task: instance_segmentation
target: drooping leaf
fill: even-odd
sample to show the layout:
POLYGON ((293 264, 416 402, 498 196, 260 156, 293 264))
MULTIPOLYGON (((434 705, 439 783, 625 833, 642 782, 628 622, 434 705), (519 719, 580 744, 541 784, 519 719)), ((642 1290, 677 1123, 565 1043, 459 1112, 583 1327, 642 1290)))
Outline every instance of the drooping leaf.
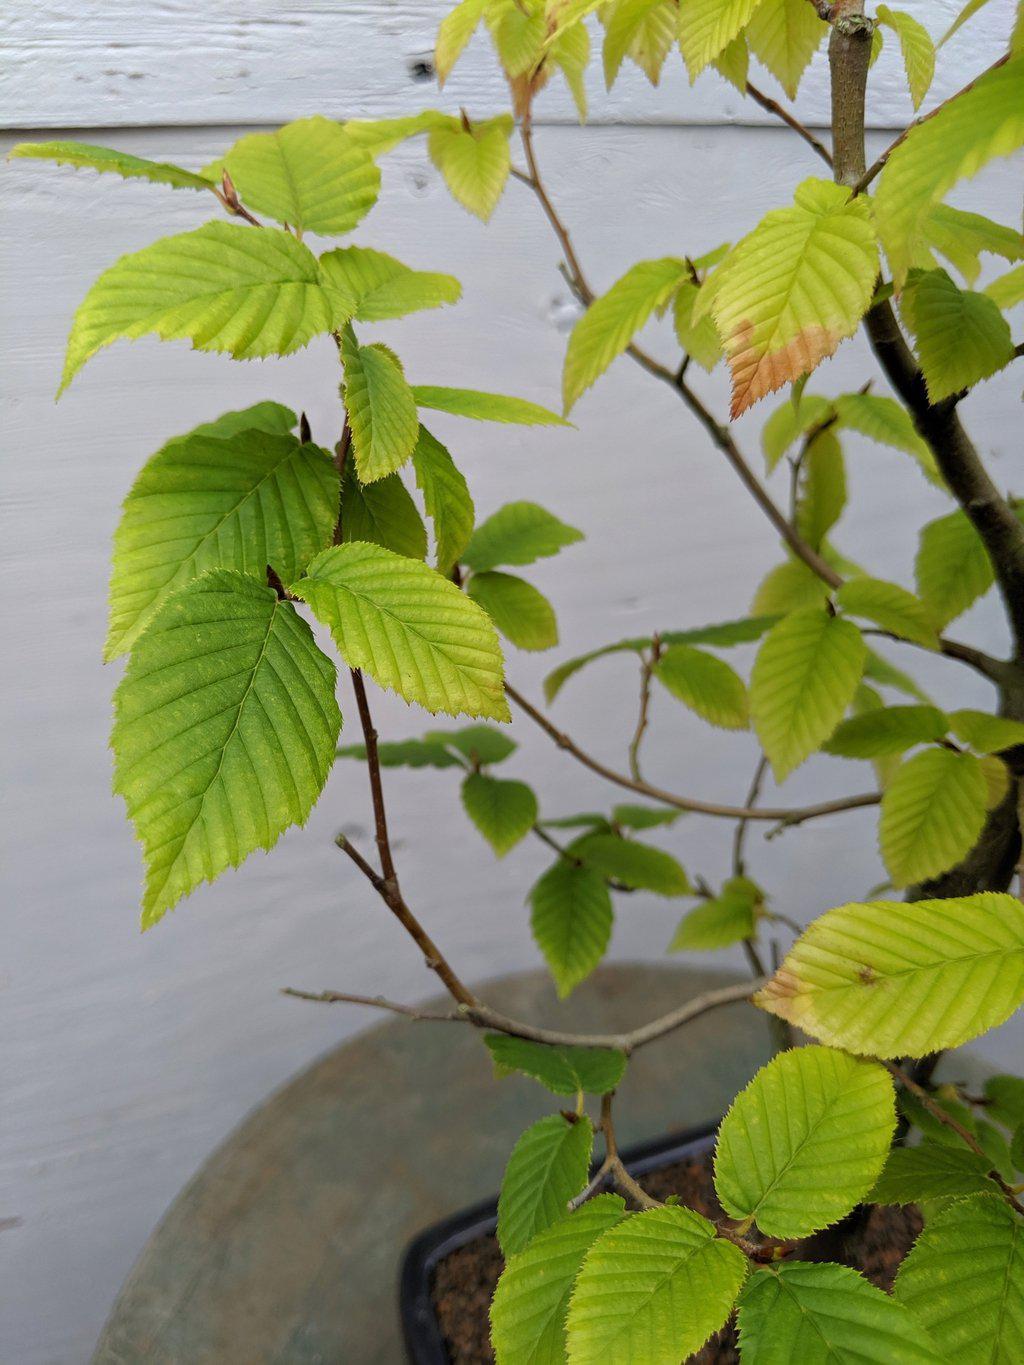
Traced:
POLYGON ((980 753, 992 754, 1024 743, 1024 723, 1005 717, 991 715, 977 710, 963 709, 950 712, 949 719, 953 733, 980 753))
POLYGON ((981 253, 991 253, 1011 262, 1024 259, 1024 235, 1017 229, 1004 226, 982 215, 939 203, 932 210, 925 222, 924 231, 928 245, 951 262, 972 287, 981 273, 981 253))
POLYGON ((439 27, 435 50, 435 64, 439 85, 443 86, 453 67, 473 35, 483 15, 484 0, 462 0, 446 16, 439 27))
POLYGON ((536 1234, 567 1217, 567 1202, 581 1190, 586 1183, 593 1141, 593 1126, 585 1115, 570 1118, 554 1113, 543 1118, 526 1130, 513 1149, 503 1178, 498 1205, 497 1235, 503 1254, 508 1257, 525 1250, 536 1234))
POLYGON ((632 803, 622 803, 613 807, 611 818, 616 826, 636 830, 673 825, 682 815, 684 811, 677 809, 660 809, 632 803))
POLYGON ((692 0, 680 9, 679 30, 679 41, 691 82, 736 39, 751 17, 760 0, 705 0, 692 0))
POLYGON ((886 1161, 896 1123, 893 1083, 887 1071, 877 1064, 822 1046, 807 1046, 781 1053, 759 1071, 734 1102, 721 1124, 715 1155, 715 1189, 723 1206, 733 1219, 752 1219, 766 1235, 788 1239, 804 1237, 843 1218, 873 1187, 886 1161))
POLYGON ((526 836, 536 821, 539 813, 536 796, 531 788, 523 782, 496 778, 482 773, 469 773, 462 783, 462 802, 468 816, 499 857, 503 856, 526 836))
POLYGON ((959 1045, 1001 1023, 1024 1002, 1024 909, 1014 896, 981 892, 973 896, 922 901, 851 904, 829 911, 811 924, 791 950, 772 980, 755 997, 755 1003, 829 1045, 882 1057, 917 1056, 959 1045))
POLYGON ((721 343, 716 328, 709 317, 704 316, 698 322, 693 322, 693 312, 700 288, 691 281, 683 281, 676 294, 673 305, 673 318, 677 338, 684 352, 709 372, 714 369, 722 354, 721 343))
POLYGON ((412 137, 425 133, 435 126, 448 126, 454 121, 452 116, 437 110, 427 110, 411 115, 375 120, 348 120, 341 127, 348 138, 366 150, 375 159, 412 137))
POLYGON ((751 937, 755 934, 756 910, 762 898, 761 890, 747 877, 739 876, 726 880, 719 895, 704 901, 683 918, 668 946, 668 951, 704 951, 722 948, 751 937))
POLYGON ((565 998, 602 960, 610 938, 613 918, 611 898, 602 875, 595 870, 560 858, 535 884, 530 894, 532 933, 549 966, 560 998, 565 998))
POLYGON ((781 459, 800 437, 804 436, 816 427, 823 426, 835 418, 836 413, 834 404, 821 396, 803 392, 796 399, 795 394, 784 401, 769 415, 762 428, 761 441, 765 459, 767 472, 771 473, 781 459))
POLYGON ((789 559, 771 569, 759 585, 751 602, 751 611, 762 618, 775 619, 799 611, 824 609, 830 590, 823 580, 801 560, 789 559))
POLYGON ((738 1332, 744 1365, 828 1365, 847 1360, 863 1365, 936 1365, 943 1358, 912 1314, 851 1267, 836 1264, 789 1261, 772 1268, 756 1270, 744 1286, 738 1306, 738 1332))
POLYGON ((948 718, 937 708, 925 705, 879 706, 843 721, 823 747, 825 752, 838 756, 859 759, 873 759, 902 753, 918 744, 937 741, 945 735, 949 726, 948 718))
POLYGON ((1008 768, 1000 758, 988 755, 980 758, 979 763, 986 785, 986 809, 990 812, 1001 804, 1008 792, 1010 777, 1008 768))
POLYGON ((967 3, 963 5, 953 22, 943 35, 937 46, 941 48, 948 40, 986 4, 988 0, 967 0, 967 3))
POLYGON ((438 730, 430 732, 426 737, 429 741, 437 741, 460 754, 474 765, 489 765, 503 761, 514 753, 518 746, 505 731, 488 724, 474 724, 455 730, 438 730))
MULTIPOLYGON (((214 567, 236 569, 264 581, 269 564, 288 582, 330 541, 338 511, 338 477, 328 453, 311 443, 301 444, 294 436, 244 428, 224 437, 191 433, 168 442, 143 468, 128 495, 115 537, 110 595, 110 624, 104 654, 109 660, 128 650, 168 595, 214 567)), ((227 414, 219 430, 228 430, 228 419, 245 414, 227 414)))
POLYGON ((558 35, 554 35, 548 42, 548 60, 559 68, 572 95, 581 124, 586 122, 587 112, 586 73, 590 60, 590 38, 586 28, 580 23, 558 35))
POLYGON ((507 504, 477 526, 462 556, 463 562, 477 573, 508 565, 521 566, 530 564, 541 558, 553 556, 563 548, 583 539, 583 534, 535 503, 522 501, 507 504))
POLYGON ((805 541, 819 551, 828 533, 840 518, 847 502, 847 485, 842 447, 832 427, 814 434, 808 441, 801 460, 796 513, 798 531, 805 541))
POLYGON ((488 1033, 483 1037, 494 1061, 496 1074, 502 1076, 519 1071, 535 1079, 556 1095, 574 1095, 581 1090, 587 1093, 604 1094, 617 1088, 625 1071, 626 1057, 624 1053, 608 1048, 554 1047, 499 1033, 488 1033))
POLYGON ((880 4, 876 9, 877 22, 891 29, 898 36, 912 102, 915 110, 919 108, 931 85, 935 66, 935 46, 926 28, 910 14, 880 4))
POLYGON ((431 160, 441 173, 453 197, 468 211, 486 222, 491 217, 504 190, 510 167, 509 139, 514 126, 510 115, 501 115, 495 118, 474 123, 468 128, 459 123, 432 128, 428 135, 428 149, 431 160))
POLYGON ((198 174, 169 163, 157 162, 105 147, 72 141, 60 141, 28 142, 15 145, 7 154, 9 158, 29 158, 116 174, 125 179, 139 178, 177 188, 211 190, 215 182, 202 174, 198 174))
POLYGON ((632 59, 654 85, 658 84, 664 62, 676 39, 679 13, 669 0, 620 0, 609 12, 602 55, 606 87, 611 90, 626 55, 632 59))
POLYGON ((260 848, 269 850, 288 826, 305 823, 332 766, 341 719, 335 697, 336 672, 293 607, 257 580, 231 570, 214 569, 167 599, 136 644, 114 701, 115 792, 123 797, 144 851, 147 871, 142 927, 153 925, 182 897, 260 848))
POLYGON ((792 613, 773 626, 759 649, 751 677, 750 701, 753 724, 778 781, 782 780, 829 737, 847 709, 863 672, 867 652, 859 631, 852 624, 820 608, 792 613))
POLYGON ((922 530, 915 568, 918 594, 939 626, 943 627, 961 614, 989 589, 994 581, 993 569, 982 540, 964 512, 959 509, 927 524, 922 530))
POLYGON ((901 287, 923 241, 925 222, 931 210, 959 180, 975 175, 991 159, 1012 154, 1024 141, 1024 56, 1016 56, 1001 66, 991 69, 911 131, 889 158, 877 182, 873 199, 878 229, 897 287, 901 287))
POLYGON ((753 52, 780 83, 790 99, 795 99, 802 75, 829 29, 818 17, 812 7, 797 0, 761 0, 754 12, 746 30, 748 41, 753 52))
MULTIPOLYGON (((460 761, 439 741, 425 738, 394 741, 380 741, 377 746, 378 760, 382 767, 438 768, 461 767, 460 761)), ((365 744, 356 744, 339 748, 335 757, 365 761, 367 754, 365 744)))
POLYGON ((1005 310, 1015 306, 1024 300, 1024 266, 1019 266, 987 284, 984 291, 1000 308, 1005 310))
POLYGON ((350 232, 374 206, 380 189, 380 171, 367 151, 344 132, 338 122, 321 116, 298 119, 274 131, 244 135, 225 155, 222 161, 246 207, 299 230, 335 236, 350 232))
POLYGON ((1024 1121, 1024 1078, 1007 1074, 997 1074, 986 1079, 984 1087, 984 1095, 989 1105, 988 1112, 1000 1122, 1009 1127, 1015 1127, 1024 1121))
POLYGON ((475 420, 532 426, 537 425, 571 426, 564 418, 542 406, 520 398, 482 391, 439 386, 415 385, 413 391, 418 406, 446 412, 475 420))
POLYGON ((625 1214, 624 1200, 615 1195, 603 1194, 592 1199, 568 1216, 536 1235, 527 1249, 511 1259, 500 1277, 491 1307, 491 1338, 497 1359, 504 1365, 562 1365, 566 1358, 566 1321, 572 1289, 585 1256, 597 1238, 621 1222, 625 1214))
POLYGON ((907 409, 895 400, 881 395, 854 393, 842 395, 834 401, 839 427, 856 431, 874 441, 908 453, 917 461, 928 478, 933 481, 940 481, 932 451, 916 430, 907 409))
POLYGON ((1024 1222, 997 1196, 977 1195, 955 1202, 932 1216, 899 1269, 893 1295, 941 1343, 949 1358, 966 1365, 1008 1365, 1024 1356, 1024 1222))
POLYGON ((363 247, 349 246, 325 253, 319 259, 321 274, 338 296, 346 297, 351 318, 368 323, 402 317, 412 312, 456 303, 461 295, 461 285, 453 276, 434 272, 414 270, 385 253, 363 247))
POLYGON ((938 635, 930 612, 921 600, 899 585, 870 577, 848 579, 836 592, 836 603, 846 612, 854 616, 863 617, 894 634, 930 649, 938 649, 938 635))
POLYGON ((740 94, 745 96, 749 72, 750 54, 745 35, 741 34, 730 43, 712 63, 715 70, 737 89, 740 94))
POLYGON ((563 399, 566 412, 626 348, 656 310, 666 304, 686 275, 685 263, 676 257, 639 262, 592 304, 573 329, 566 354, 563 375, 563 399))
MULTIPOLYGON (((732 416, 737 417, 760 398, 811 371, 855 331, 872 298, 878 267, 878 254, 868 204, 831 182, 810 178, 797 189, 792 207, 771 211, 752 232, 737 245, 722 267, 723 275, 711 308, 733 374, 732 416)), ((759 14, 774 0, 762 0, 759 14)))
POLYGON ((506 75, 511 78, 528 74, 536 67, 542 56, 546 30, 542 3, 536 0, 484 0, 484 16, 493 42, 506 75))
POLYGON ((467 586, 468 595, 483 607, 504 637, 521 649, 531 651, 545 650, 558 644, 558 630, 556 617, 550 602, 532 585, 518 576, 494 571, 472 575, 467 586))
MULTIPOLYGON (((353 467, 347 464, 342 486, 341 505, 342 541, 347 542, 364 542, 377 545, 409 558, 424 559, 427 551, 426 531, 414 501, 397 473, 393 473, 373 483, 362 485, 353 467)), ((285 581, 291 580, 283 574, 285 581)))
POLYGON ((698 648, 688 645, 671 645, 654 666, 654 674, 670 693, 711 724, 728 729, 746 729, 749 723, 749 712, 746 686, 736 672, 722 660, 698 648))
POLYGON ((397 359, 390 350, 378 344, 360 345, 349 326, 342 332, 341 351, 344 373, 344 398, 352 435, 352 446, 358 474, 362 484, 369 484, 398 470, 411 456, 416 446, 420 429, 414 398, 397 359))
POLYGON ((614 834, 596 833, 587 835, 573 843, 570 853, 604 876, 637 890, 648 890, 660 895, 672 897, 685 895, 690 892, 689 880, 684 870, 672 856, 660 849, 614 834))
POLYGON ((971 851, 980 834, 986 817, 986 786, 977 758, 970 754, 954 752, 946 748, 931 747, 911 757, 898 767, 883 796, 879 828, 881 854, 896 886, 901 887, 933 878, 955 865, 971 851))
POLYGON ((1003 368, 1013 358, 1013 344, 1008 323, 993 300, 984 293, 960 290, 944 270, 930 270, 913 278, 903 296, 903 312, 916 336, 918 357, 932 404, 972 386, 1003 368))
POLYGON ((991 1164, 963 1145, 926 1140, 913 1147, 894 1147, 871 1193, 870 1201, 874 1203, 904 1205, 994 1190, 987 1174, 991 1164))
POLYGON ((747 1272, 747 1260, 737 1246, 715 1236, 714 1226, 692 1209, 676 1206, 645 1211, 631 1217, 601 1235, 588 1252, 573 1291, 568 1314, 568 1365, 678 1365, 725 1323, 747 1272))
POLYGON ((416 445, 413 450, 412 461, 417 485, 422 493, 427 513, 433 523, 438 571, 447 576, 461 555, 472 534, 475 511, 466 480, 455 464, 449 451, 421 424, 416 445))
POLYGON ((189 339, 195 349, 227 353, 238 359, 290 354, 306 345, 312 337, 336 326, 332 303, 321 284, 316 258, 304 245, 282 229, 258 229, 214 220, 195 230, 158 240, 140 251, 121 258, 95 281, 76 313, 68 344, 60 393, 90 357, 117 339, 154 334, 164 340, 189 339))
POLYGON ((380 685, 431 711, 508 720, 509 712, 503 689, 502 656, 494 629, 487 615, 452 584, 424 564, 373 545, 352 543, 333 547, 315 557, 293 589, 330 629, 336 644, 349 667, 363 669, 380 685))

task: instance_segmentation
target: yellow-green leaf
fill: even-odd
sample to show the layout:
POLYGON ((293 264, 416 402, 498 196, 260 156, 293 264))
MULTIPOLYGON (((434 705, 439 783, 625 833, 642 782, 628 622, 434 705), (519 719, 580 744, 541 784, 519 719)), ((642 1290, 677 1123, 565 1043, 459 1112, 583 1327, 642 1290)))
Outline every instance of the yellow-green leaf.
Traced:
POLYGON ((468 816, 499 857, 503 856, 526 836, 538 818, 538 806, 535 794, 527 784, 519 781, 496 778, 484 773, 477 772, 466 775, 461 788, 462 802, 468 816))
POLYGON ((933 878, 957 864, 973 848, 985 821, 987 788, 976 757, 944 748, 930 748, 908 759, 897 770, 883 796, 879 828, 880 849, 895 886, 905 886, 933 878))
POLYGON ((375 322, 404 316, 412 312, 457 302, 461 296, 461 284, 452 276, 440 273, 414 270, 385 253, 366 248, 353 246, 333 250, 321 256, 319 262, 322 278, 338 297, 345 300, 344 310, 351 318, 366 322, 375 322))
POLYGON ((567 1202, 585 1186, 593 1139, 593 1130, 588 1116, 546 1115, 525 1131, 513 1149, 503 1179, 498 1205, 497 1234, 503 1254, 508 1257, 525 1250, 536 1234, 566 1218, 568 1214, 567 1202))
POLYGON ((869 577, 848 579, 836 592, 836 600, 841 609, 854 616, 864 617, 891 633, 930 649, 938 649, 938 636, 931 613, 921 600, 899 585, 869 577))
POLYGON ((876 11, 877 22, 890 28, 898 35, 910 92, 915 110, 919 108, 931 85, 935 66, 935 49, 934 44, 926 28, 910 14, 890 9, 887 5, 879 4, 876 11))
POLYGON ((435 50, 435 64, 439 85, 443 86, 456 62, 472 37, 483 15, 484 0, 462 0, 446 16, 439 27, 435 50))
POLYGON ((448 450, 421 424, 412 460, 417 485, 422 493, 427 514, 432 519, 438 570, 447 576, 461 555, 472 534, 475 516, 475 509, 465 478, 455 464, 448 450))
POLYGON ((453 197, 470 212, 485 221, 489 219, 502 195, 509 174, 510 162, 509 140, 513 127, 512 118, 506 114, 495 118, 471 124, 469 128, 459 124, 431 129, 428 138, 428 150, 431 159, 443 176, 453 197))
POLYGON ((566 997, 601 961, 610 939, 613 919, 611 898, 602 875, 594 869, 560 858, 535 884, 530 894, 532 933, 548 964, 560 998, 566 997))
POLYGON ((114 173, 125 179, 139 178, 177 188, 211 190, 216 182, 201 173, 193 173, 173 164, 153 161, 124 152, 95 145, 62 140, 45 142, 28 142, 15 145, 7 154, 10 159, 24 158, 51 161, 58 164, 91 169, 101 173, 114 173))
POLYGON ((736 39, 748 22, 760 0, 689 0, 680 8, 679 25, 679 43, 692 81, 736 39))
POLYGON ((670 693, 711 724, 728 729, 747 729, 749 722, 749 710, 746 686, 736 672, 722 660, 698 648, 687 645, 672 645, 662 654, 654 668, 654 674, 670 693))
POLYGON ((928 524, 922 529, 915 567, 918 594, 938 626, 943 627, 958 616, 989 590, 994 581, 992 565, 980 536, 963 511, 957 510, 928 524))
POLYGON ((467 587, 468 594, 483 607, 504 637, 523 650, 538 651, 554 647, 558 642, 558 628, 555 613, 548 599, 531 584, 518 576, 495 571, 472 574, 467 587))
POLYGON ((828 27, 817 15, 807 0, 762 0, 754 12, 746 31, 749 44, 755 55, 780 83, 790 99, 795 99, 802 75, 828 31, 828 27))
POLYGON ((357 470, 362 484, 369 484, 394 472, 409 460, 417 443, 420 427, 414 398, 397 359, 389 349, 379 344, 360 345, 348 326, 342 333, 341 352, 344 374, 344 398, 352 436, 352 444, 357 470))
POLYGON ((1000 370, 1013 358, 1014 350, 1009 325, 995 301, 984 293, 960 290, 944 270, 933 270, 912 278, 903 297, 902 311, 916 337, 918 357, 932 404, 970 387, 1000 370))

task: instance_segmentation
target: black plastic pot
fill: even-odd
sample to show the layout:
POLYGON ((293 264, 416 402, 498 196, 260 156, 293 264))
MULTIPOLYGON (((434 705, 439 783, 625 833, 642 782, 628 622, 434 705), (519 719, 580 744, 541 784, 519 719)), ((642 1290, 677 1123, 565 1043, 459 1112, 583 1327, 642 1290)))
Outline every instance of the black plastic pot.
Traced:
MULTIPOLYGON (((450 1359, 434 1312, 432 1286, 435 1267, 448 1255, 480 1237, 494 1232, 497 1220, 497 1199, 492 1198, 464 1210, 426 1229, 410 1243, 402 1263, 399 1286, 400 1313, 407 1358, 411 1365, 450 1365, 450 1359)), ((712 1149, 717 1124, 711 1124, 637 1145, 622 1152, 623 1161, 632 1175, 639 1176, 686 1159, 702 1155, 712 1149)))

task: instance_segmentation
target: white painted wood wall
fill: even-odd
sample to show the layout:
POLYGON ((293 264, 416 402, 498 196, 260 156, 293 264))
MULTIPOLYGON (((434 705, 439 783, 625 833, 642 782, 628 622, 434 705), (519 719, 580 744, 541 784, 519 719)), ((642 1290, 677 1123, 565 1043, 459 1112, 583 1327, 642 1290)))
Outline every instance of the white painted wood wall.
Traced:
MULTIPOLYGON (((120 501, 142 461, 167 437, 228 408, 271 397, 305 409, 325 444, 338 424, 337 368, 325 343, 287 361, 242 365, 150 341, 111 348, 89 366, 57 408, 52 404, 69 317, 94 276, 122 253, 203 221, 210 208, 197 196, 21 162, 3 166, 2 556, 5 883, 0 988, 3 1087, 0 1150, 0 1358, 8 1365, 72 1365, 85 1360, 118 1285, 160 1213, 204 1156, 275 1085, 369 1019, 281 999, 280 985, 335 986, 415 999, 432 988, 415 953, 332 847, 337 827, 365 833, 368 807, 360 769, 340 764, 309 827, 187 902, 145 938, 136 931, 140 859, 110 786, 106 735, 114 670, 99 665, 109 541, 120 501)), ((480 38, 440 99, 422 73, 444 0, 7 0, 0 93, 5 149, 29 130, 54 130, 199 167, 246 129, 309 113, 382 117, 438 104, 484 116, 504 105, 490 56, 480 38)), ((560 610, 564 645, 549 659, 512 654, 509 674, 533 696, 553 659, 623 634, 725 618, 745 611, 753 581, 779 557, 769 530, 681 406, 625 361, 578 408, 578 431, 537 433, 439 420, 485 514, 512 497, 534 497, 581 526, 588 541, 530 572, 560 610)), ((592 72, 593 124, 580 130, 562 93, 542 96, 538 150, 593 280, 603 288, 636 258, 702 250, 743 230, 820 167, 803 145, 711 75, 690 89, 677 65, 656 92, 631 73, 605 98, 592 72)), ((358 236, 420 266, 454 270, 466 286, 459 309, 388 326, 414 380, 498 388, 557 406, 559 363, 573 312, 556 268, 556 249, 527 191, 513 183, 487 229, 452 204, 415 143, 387 160, 382 201, 358 236)), ((544 861, 531 845, 497 865, 465 821, 447 773, 388 775, 404 881, 422 914, 468 980, 535 963, 522 896, 544 861)), ((754 869, 789 913, 805 919, 879 881, 870 812, 822 822, 767 845, 752 839, 754 869)), ((915 525, 945 508, 907 462, 850 439, 852 509, 839 543, 880 574, 910 582, 915 525)), ((650 776, 680 789, 737 801, 754 760, 751 738, 711 732, 658 698, 650 776)), ((555 714, 596 752, 620 762, 635 690, 633 668, 615 660, 571 683, 555 714)), ((1019 374, 993 379, 965 407, 999 484, 1021 491, 1019 374)), ((521 753, 509 768, 535 782, 549 814, 587 807, 609 795, 519 721, 521 753)), ((996 0, 950 46, 933 99, 950 92, 998 55, 1008 31, 1012 0, 996 0)), ((637 895, 623 907, 613 946, 618 958, 660 953, 680 907, 637 895)), ((911 117, 891 40, 871 79, 876 146, 911 117)), ((995 164, 960 199, 1007 222, 1020 220, 1020 165, 995 164)), ((668 841, 697 872, 721 876, 729 829, 690 818, 668 841)), ((820 759, 786 784, 793 802, 860 786, 865 775, 820 759)), ((986 705, 987 687, 946 662, 914 663, 940 699, 986 705)), ((837 392, 872 374, 864 347, 848 343, 814 382, 837 392)), ((957 628, 993 650, 1004 645, 999 613, 989 601, 957 628)), ((801 116, 819 126, 826 117, 825 63, 818 59, 799 99, 801 116)), ((380 727, 389 735, 416 733, 425 722, 398 702, 376 699, 380 727)), ((904 0, 936 35, 948 25, 955 0, 904 0)), ((983 1050, 1009 1061, 1021 1031, 987 1040, 983 1050)), ((762 412, 739 423, 740 440, 755 452, 762 412)), ((726 390, 721 373, 701 385, 722 409, 726 390)))

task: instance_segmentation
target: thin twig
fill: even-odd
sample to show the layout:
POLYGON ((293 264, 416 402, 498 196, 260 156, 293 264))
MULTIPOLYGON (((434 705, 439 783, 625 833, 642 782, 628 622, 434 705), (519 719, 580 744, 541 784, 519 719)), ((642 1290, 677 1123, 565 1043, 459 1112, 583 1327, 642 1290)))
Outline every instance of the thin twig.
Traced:
POLYGON ((661 643, 659 635, 652 636, 651 653, 642 657, 639 708, 636 728, 629 746, 628 754, 629 768, 632 778, 637 781, 643 781, 640 766, 640 749, 648 726, 652 676, 661 652, 661 643))
POLYGON ((799 824, 811 819, 878 804, 881 799, 881 792, 866 793, 800 808, 734 806, 703 801, 667 791, 643 780, 638 781, 603 764, 581 748, 564 732, 560 730, 539 710, 506 681, 505 694, 546 733, 556 745, 592 771, 621 787, 677 809, 723 818, 779 822, 783 824, 799 824))
POLYGON ((289 987, 281 988, 281 994, 295 998, 318 1003, 348 1003, 363 1006, 368 1006, 404 1016, 417 1021, 440 1022, 465 1022, 465 1017, 456 1011, 442 1012, 423 1011, 417 1007, 391 1001, 381 996, 370 996, 334 991, 312 992, 289 987))
POLYGON ((613 1092, 602 1096, 601 1129, 604 1138, 606 1150, 605 1166, 613 1182, 623 1195, 634 1202, 642 1210, 663 1207, 662 1203, 648 1195, 630 1174, 623 1163, 618 1152, 612 1115, 613 1092))
POLYGON ((750 96, 764 109, 780 119, 799 135, 830 168, 832 167, 832 156, 824 144, 803 124, 779 103, 748 81, 746 85, 746 93, 750 96))
MULTIPOLYGON (((734 830, 732 860, 733 877, 741 877, 745 875, 745 867, 743 853, 745 838, 750 822, 750 816, 746 814, 740 817, 734 830)), ((759 758, 755 771, 747 792, 745 807, 751 809, 756 807, 768 765, 768 758, 762 753, 759 758)), ((742 942, 743 949, 754 975, 763 977, 766 973, 766 968, 754 940, 744 938, 742 942)))

